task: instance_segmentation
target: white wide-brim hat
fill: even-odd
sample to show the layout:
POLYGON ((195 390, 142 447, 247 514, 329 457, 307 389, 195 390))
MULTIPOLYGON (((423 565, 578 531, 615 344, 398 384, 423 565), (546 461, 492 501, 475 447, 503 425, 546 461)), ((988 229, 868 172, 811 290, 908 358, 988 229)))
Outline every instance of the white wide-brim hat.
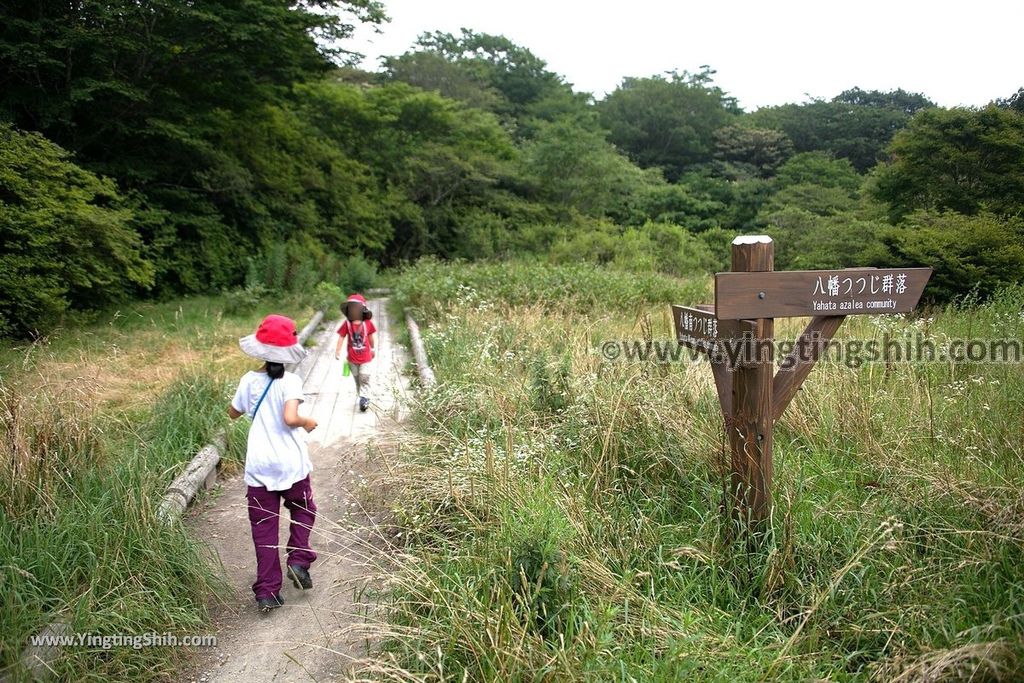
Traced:
POLYGON ((289 346, 277 346, 263 343, 257 340, 255 333, 239 339, 239 345, 242 351, 248 355, 263 361, 285 364, 296 363, 300 361, 307 355, 307 351, 302 345, 297 343, 289 346))

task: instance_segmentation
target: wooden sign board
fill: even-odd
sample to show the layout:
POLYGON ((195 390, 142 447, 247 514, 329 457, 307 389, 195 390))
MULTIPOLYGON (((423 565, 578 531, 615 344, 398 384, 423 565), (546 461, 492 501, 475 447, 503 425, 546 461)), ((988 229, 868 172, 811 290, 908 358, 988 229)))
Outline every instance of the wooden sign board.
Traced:
POLYGON ((877 269, 871 268, 813 271, 774 271, 774 243, 768 235, 738 236, 732 243, 732 272, 716 274, 715 306, 672 306, 678 343, 706 352, 712 360, 712 369, 730 449, 730 476, 724 506, 733 520, 745 521, 748 530, 760 529, 770 517, 772 505, 771 484, 773 473, 773 427, 819 359, 817 351, 805 360, 792 352, 777 373, 774 367, 774 318, 812 317, 796 345, 812 339, 826 342, 832 338, 847 315, 896 313, 912 311, 931 275, 932 268, 877 269), (744 359, 722 358, 722 350, 745 350, 744 359), (740 340, 730 349, 727 340, 740 340))
POLYGON ((932 272, 931 268, 880 269, 874 268, 854 268, 841 270, 801 271, 733 272, 718 273, 715 277, 715 311, 719 320, 814 316, 841 316, 863 314, 883 314, 909 312, 915 307, 932 272))
POLYGON ((720 320, 710 306, 695 308, 678 305, 672 305, 673 317, 678 343, 694 349, 710 353, 714 352, 716 343, 722 340, 733 339, 741 339, 745 333, 752 335, 754 328, 753 322, 744 320, 720 320))

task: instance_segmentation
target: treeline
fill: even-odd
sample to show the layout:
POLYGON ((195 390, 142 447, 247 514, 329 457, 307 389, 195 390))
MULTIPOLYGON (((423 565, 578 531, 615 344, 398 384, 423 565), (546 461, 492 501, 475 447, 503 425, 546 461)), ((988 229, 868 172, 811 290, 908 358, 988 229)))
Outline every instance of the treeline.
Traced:
POLYGON ((532 254, 558 262, 582 259, 629 269, 681 274, 724 268, 732 233, 765 230, 778 239, 778 268, 919 263, 937 266, 932 295, 946 299, 976 286, 982 295, 1024 273, 1024 97, 1021 92, 981 109, 940 109, 919 93, 848 90, 834 98, 744 112, 714 83, 711 69, 628 79, 601 101, 579 92, 528 50, 501 37, 471 32, 424 34, 410 52, 386 59, 380 74, 357 71, 342 48, 357 22, 381 23, 383 8, 371 0, 344 0, 287 6, 268 0, 193 3, 163 2, 4 3, 0 25, 0 334, 33 335, 55 325, 67 309, 97 307, 125 297, 160 297, 274 283, 276 288, 301 287, 364 260, 387 267, 425 255, 468 259, 532 254), (303 277, 282 279, 275 269, 303 277))

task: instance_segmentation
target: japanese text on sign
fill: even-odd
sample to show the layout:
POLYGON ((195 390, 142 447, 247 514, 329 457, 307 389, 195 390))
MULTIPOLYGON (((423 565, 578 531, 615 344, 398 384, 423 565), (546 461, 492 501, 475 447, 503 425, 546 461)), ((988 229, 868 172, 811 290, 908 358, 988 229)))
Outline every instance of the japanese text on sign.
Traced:
POLYGON ((907 290, 907 276, 905 272, 842 277, 840 274, 818 275, 815 280, 812 296, 843 297, 868 295, 873 296, 882 295, 881 299, 864 301, 852 300, 838 302, 813 300, 812 304, 815 311, 837 311, 866 309, 883 310, 896 308, 896 300, 887 295, 903 295, 907 290))

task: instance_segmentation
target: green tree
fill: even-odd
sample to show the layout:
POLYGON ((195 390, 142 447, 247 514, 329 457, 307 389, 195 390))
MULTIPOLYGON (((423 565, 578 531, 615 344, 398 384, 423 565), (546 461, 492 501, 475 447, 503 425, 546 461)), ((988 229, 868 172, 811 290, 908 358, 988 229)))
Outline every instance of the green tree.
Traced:
POLYGON ((911 116, 918 111, 937 106, 921 93, 911 93, 902 89, 884 92, 880 91, 866 91, 858 87, 854 87, 843 92, 832 99, 833 103, 839 103, 903 111, 906 114, 911 116))
POLYGON ((289 233, 301 231, 341 256, 359 253, 381 255, 391 236, 391 225, 380 208, 385 203, 371 168, 347 155, 337 144, 305 118, 301 107, 267 105, 238 115, 221 112, 221 121, 211 141, 218 152, 209 170, 201 175, 204 190, 213 198, 221 215, 242 234, 261 244, 282 241, 289 233))
POLYGON ((547 64, 529 50, 504 37, 462 29, 459 36, 439 31, 421 34, 413 51, 385 60, 385 67, 392 78, 428 89, 435 89, 447 96, 462 100, 474 106, 483 106, 509 120, 514 120, 537 114, 531 109, 538 103, 555 100, 580 106, 586 103, 586 97, 575 94, 559 75, 547 69, 547 64))
POLYGON ((718 129, 714 133, 714 158, 728 163, 746 165, 755 176, 768 177, 773 175, 777 168, 793 154, 793 146, 786 134, 780 131, 737 124, 731 124, 718 129))
POLYGON ((420 49, 400 55, 385 58, 384 65, 390 79, 406 83, 428 91, 434 91, 446 97, 463 102, 472 107, 497 112, 507 109, 509 104, 504 95, 493 86, 481 69, 472 68, 459 61, 453 61, 445 55, 438 52, 420 49))
POLYGON ((1011 109, 1024 114, 1024 88, 1020 88, 1012 95, 1005 99, 1000 99, 996 101, 996 105, 1005 108, 1011 109))
POLYGON ((188 3, 172 0, 61 3, 45 0, 38 2, 7 2, 0 28, 0 118, 11 120, 21 129, 39 131, 73 153, 83 167, 115 179, 135 208, 135 224, 157 269, 157 291, 203 291, 223 287, 241 278, 243 256, 253 243, 254 226, 233 224, 234 216, 222 214, 225 193, 210 178, 242 180, 248 170, 231 161, 215 143, 223 129, 223 112, 242 114, 285 99, 294 82, 321 75, 348 56, 340 46, 358 22, 377 23, 385 17, 376 0, 319 0, 314 3, 281 3, 274 0, 253 0, 242 5, 229 0, 188 3))
POLYGON ((524 144, 522 154, 523 177, 532 185, 531 194, 555 207, 563 219, 571 209, 590 216, 604 216, 620 207, 646 185, 657 182, 634 165, 606 141, 603 134, 581 127, 574 120, 562 119, 554 122, 541 124, 534 139, 524 144))
POLYGON ((777 192, 767 201, 762 209, 762 213, 772 213, 781 209, 790 207, 797 208, 819 216, 832 216, 852 212, 857 206, 857 198, 840 188, 823 186, 813 183, 799 183, 784 187, 777 192))
POLYGON ((295 81, 329 70, 331 57, 342 57, 343 49, 334 46, 352 33, 354 26, 343 19, 353 12, 357 21, 380 22, 384 17, 379 3, 366 0, 318 0, 316 11, 307 3, 289 4, 266 0, 253 0, 243 6, 226 0, 191 3, 170 0, 61 3, 63 2, 5 2, 0 42, 0 112, 24 129, 38 130, 88 160, 120 169, 126 164, 141 178, 148 176, 138 162, 148 151, 158 158, 160 149, 186 132, 175 126, 190 125, 203 113, 220 108, 243 111, 280 94, 295 81), (133 155, 123 154, 126 143, 134 147, 133 155), (325 40, 320 46, 314 40, 314 33, 325 40))
POLYGON ((1003 217, 984 212, 971 217, 949 212, 922 210, 909 214, 901 225, 888 229, 885 240, 892 255, 893 265, 906 266, 928 265, 935 269, 927 290, 929 295, 941 301, 948 301, 974 290, 985 297, 1006 284, 1024 282, 1024 220, 1020 217, 1003 217))
MULTIPOLYGON (((678 179, 678 185, 685 187, 688 195, 699 199, 705 209, 719 208, 706 216, 699 228, 718 227, 728 230, 747 231, 756 229, 758 212, 774 191, 773 181, 757 177, 732 166, 714 168, 704 167, 687 173, 678 179)), ((684 220, 678 223, 687 224, 684 220)))
POLYGON ((799 184, 812 184, 828 188, 835 188, 845 192, 851 196, 857 192, 863 180, 847 159, 836 159, 824 152, 808 152, 795 155, 779 168, 775 181, 779 189, 799 184))
MULTIPOLYGON (((700 188, 681 183, 671 184, 656 176, 641 187, 622 204, 608 214, 620 224, 638 226, 648 222, 676 224, 696 233, 720 226, 719 220, 728 209, 721 199, 700 188)), ((656 171, 649 168, 646 172, 651 177, 656 171)))
POLYGON ((818 216, 832 216, 852 211, 858 206, 862 178, 847 159, 835 159, 823 152, 806 152, 794 156, 779 168, 774 184, 777 190, 762 208, 762 214, 773 214, 785 208, 797 208, 818 216))
POLYGON ((895 133, 905 127, 915 112, 934 106, 925 96, 898 90, 890 92, 868 91, 855 88, 844 92, 829 101, 819 99, 802 104, 790 104, 759 109, 745 117, 750 125, 781 130, 790 138, 797 152, 824 151, 836 157, 849 159, 857 171, 863 173, 883 158, 885 149, 895 133))
POLYGON ((930 109, 917 114, 907 129, 896 136, 889 148, 891 161, 879 169, 873 191, 878 199, 888 204, 894 222, 915 209, 947 209, 970 215, 985 210, 998 214, 1014 215, 1024 210, 1024 114, 991 105, 983 109, 930 109))
POLYGON ((153 283, 153 267, 143 258, 141 241, 131 226, 132 214, 110 179, 101 178, 73 164, 68 153, 38 134, 20 132, 0 122, 0 335, 25 335, 43 331, 57 323, 60 315, 71 306, 85 308, 115 301, 153 283))
POLYGON ((893 259, 882 237, 890 227, 883 221, 862 220, 847 212, 836 212, 824 215, 796 206, 785 206, 765 212, 762 217, 762 230, 774 238, 776 245, 775 265, 777 270, 811 269, 835 269, 839 268, 890 265, 893 259))
POLYGON ((670 181, 675 181, 690 167, 711 161, 715 145, 714 132, 729 123, 739 111, 735 101, 712 83, 713 71, 706 67, 697 74, 671 72, 664 76, 645 78, 626 78, 619 87, 598 104, 601 124, 610 131, 609 140, 625 152, 642 167, 660 167, 670 181))
POLYGON ((446 256, 459 255, 467 243, 467 233, 480 237, 474 222, 486 214, 500 223, 506 218, 503 211, 514 212, 521 208, 512 195, 517 150, 508 133, 493 114, 398 81, 369 89, 326 80, 301 89, 302 109, 311 124, 345 153, 371 172, 377 187, 377 216, 385 216, 393 228, 380 257, 388 264, 430 253, 446 256))

